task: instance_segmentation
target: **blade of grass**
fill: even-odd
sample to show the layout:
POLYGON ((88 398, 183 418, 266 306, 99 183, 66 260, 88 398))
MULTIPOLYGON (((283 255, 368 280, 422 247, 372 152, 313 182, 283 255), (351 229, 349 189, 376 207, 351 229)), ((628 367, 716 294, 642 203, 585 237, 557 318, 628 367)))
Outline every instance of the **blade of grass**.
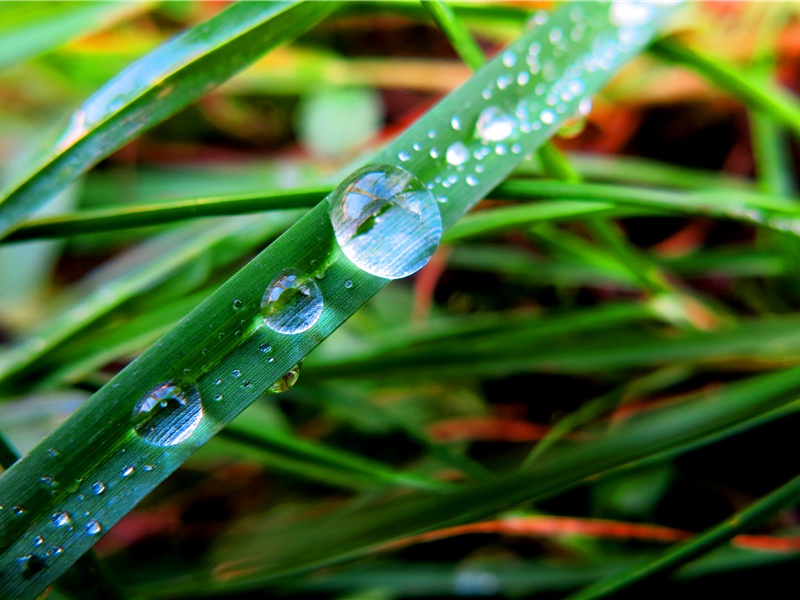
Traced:
POLYGON ((0 202, 0 237, 4 236, 27 214, 103 158, 142 132, 167 118, 229 78, 269 50, 293 39, 329 14, 338 6, 338 2, 266 2, 254 1, 234 4, 207 22, 174 39, 132 65, 100 90, 73 115, 70 126, 53 150, 26 179, 7 192, 0 202))
MULTIPOLYGON (((11 505, 9 499, 26 509, 19 515, 0 514, 0 594, 36 595, 96 541, 96 536, 86 535, 83 514, 87 511, 107 530, 199 447, 312 350, 388 282, 367 273, 345 259, 334 239, 327 203, 322 202, 223 285, 211 297, 89 399, 72 417, 0 478, 0 503, 11 505), (170 381, 182 381, 190 376, 204 402, 203 417, 188 438, 166 449, 141 440, 132 429, 131 410, 154 386, 170 381), (314 326, 298 335, 280 335, 264 325, 259 306, 266 285, 289 266, 316 277, 326 308, 314 326), (58 528, 50 535, 65 551, 38 573, 21 572, 17 558, 31 553, 30 542, 44 526, 52 528, 51 516, 59 511, 73 515, 74 529, 58 528), (31 484, 44 471, 65 484, 52 495, 31 484), (84 488, 96 479, 105 481, 108 495, 100 498, 84 488), (269 362, 263 349, 270 346, 273 360, 269 362), (60 460, 47 450, 58 449, 60 460), (222 397, 219 402, 208 401, 217 394, 222 397)), ((552 77, 555 72, 581 79, 583 93, 562 105, 561 113, 514 139, 518 152, 491 152, 482 158, 481 169, 461 178, 456 165, 432 160, 457 141, 475 149, 485 146, 474 134, 474 125, 486 106, 516 107, 522 100, 537 116, 544 105, 530 86, 498 85, 498 79, 509 71, 500 56, 487 64, 464 85, 432 109, 372 160, 377 163, 401 164, 446 201, 439 204, 443 225, 448 228, 552 134, 569 114, 576 113, 582 94, 592 94, 654 34, 669 10, 654 11, 654 19, 636 30, 635 39, 619 35, 605 5, 586 4, 579 7, 563 7, 551 15, 547 25, 525 33, 507 49, 522 66, 534 40, 542 47, 538 58, 548 65, 531 79, 549 86, 567 84, 552 77), (557 28, 568 43, 562 50, 549 44, 549 32, 557 28), (569 35, 578 20, 583 37, 576 41, 569 35), (488 88, 491 103, 480 101, 488 88)))
POLYGON ((727 542, 740 533, 753 528, 767 520, 783 508, 800 500, 800 475, 728 519, 686 542, 677 544, 665 552, 657 559, 603 580, 569 596, 569 600, 588 600, 606 597, 623 589, 642 582, 657 575, 668 573, 727 542))

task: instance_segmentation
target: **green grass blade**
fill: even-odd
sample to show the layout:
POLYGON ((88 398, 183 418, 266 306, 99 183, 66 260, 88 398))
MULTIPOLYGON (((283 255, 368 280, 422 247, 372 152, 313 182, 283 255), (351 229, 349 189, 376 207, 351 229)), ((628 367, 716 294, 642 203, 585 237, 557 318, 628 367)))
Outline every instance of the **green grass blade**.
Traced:
POLYGON ((643 566, 635 567, 618 575, 602 580, 575 594, 569 596, 569 600, 588 600, 606 597, 625 588, 660 574, 667 573, 690 561, 731 540, 735 535, 759 525, 783 508, 800 500, 800 475, 725 521, 688 541, 670 549, 657 559, 643 566))
POLYGON ((148 8, 150 3, 144 2, 135 4, 111 2, 55 2, 49 1, 39 2, 11 1, 0 4, 0 69, 6 68, 22 60, 40 54, 57 47, 83 34, 126 17, 130 17, 148 8))
POLYGON ((388 542, 428 530, 484 518, 525 501, 539 499, 578 485, 586 480, 610 470, 665 454, 674 455, 707 442, 724 431, 737 428, 742 423, 792 402, 800 390, 800 369, 795 368, 734 384, 705 396, 702 401, 683 404, 639 415, 597 439, 543 457, 527 471, 496 478, 489 482, 469 485, 437 497, 425 493, 381 502, 354 512, 347 509, 324 517, 312 518, 285 528, 255 519, 242 524, 249 534, 243 537, 236 530, 218 549, 219 564, 207 581, 208 589, 227 590, 250 587, 271 579, 374 552, 388 542))
MULTIPOLYGON (((364 272, 344 258, 334 238, 327 203, 320 203, 222 286, 214 294, 88 400, 65 423, 0 478, 0 504, 25 507, 21 515, 0 511, 0 595, 36 595, 95 542, 98 536, 87 533, 86 511, 106 529, 112 526, 142 498, 208 440, 310 352, 386 284, 388 280, 364 272), (155 385, 191 379, 204 401, 203 416, 190 436, 167 449, 146 443, 132 430, 131 410, 155 385), (266 286, 289 266, 315 277, 326 306, 315 325, 299 335, 280 335, 264 325, 259 306, 266 286), (17 560, 32 553, 31 540, 43 530, 64 550, 43 569, 33 573, 17 560), (44 472, 61 483, 53 495, 35 484, 44 472), (54 527, 52 515, 62 512, 72 515, 72 527, 54 527), (104 481, 106 488, 101 496, 91 493, 91 481, 104 481)), ((621 39, 605 5, 562 6, 545 25, 524 33, 504 54, 491 61, 460 88, 448 96, 372 160, 377 163, 399 164, 413 173, 439 197, 443 225, 449 227, 541 145, 576 110, 581 99, 599 89, 620 66, 644 46, 669 12, 653 12, 655 18, 621 39), (513 112, 521 101, 538 127, 513 129, 514 142, 486 144, 473 132, 480 115, 489 105, 513 112), (581 90, 540 121, 548 89, 559 89, 579 78, 581 90), (457 141, 465 145, 472 155, 486 146, 489 153, 464 165, 463 171, 445 160, 447 148, 457 141), (543 68, 522 84, 511 84, 510 75, 522 70, 533 43, 538 45, 543 68), (579 22, 580 35, 571 34, 579 22), (512 72, 506 63, 518 65, 512 72), (544 93, 534 90, 541 83, 544 93)), ((481 488, 474 500, 487 493, 488 488, 481 488)), ((765 384, 761 389, 776 391, 765 384)))
POLYGON ((337 2, 256 2, 236 3, 206 23, 174 39, 132 65, 100 90, 73 115, 70 126, 50 155, 26 178, 0 200, 0 238, 27 214, 103 158, 150 127, 162 121, 226 80, 269 50, 293 39, 338 7, 337 2))

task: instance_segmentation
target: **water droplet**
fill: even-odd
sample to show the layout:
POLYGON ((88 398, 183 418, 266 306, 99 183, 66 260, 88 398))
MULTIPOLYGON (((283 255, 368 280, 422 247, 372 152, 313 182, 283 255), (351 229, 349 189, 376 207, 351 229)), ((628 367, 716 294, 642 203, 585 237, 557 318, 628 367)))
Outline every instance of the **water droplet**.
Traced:
POLYGON ((148 473, 152 471, 154 466, 147 464, 143 466, 143 471, 148 473))
POLYGON ((580 101, 578 109, 579 114, 583 116, 587 116, 591 112, 592 106, 592 102, 591 98, 585 98, 580 101))
POLYGON ((549 35, 549 39, 552 44, 556 45, 562 40, 563 36, 563 32, 560 28, 556 27, 550 31, 549 35))
POLYGON ((433 130, 429 130, 427 134, 428 138, 430 139, 434 139, 435 137, 435 131, 433 130))
POLYGON ((484 141, 501 141, 511 136, 514 132, 518 124, 516 118, 495 106, 486 107, 480 114, 476 126, 478 136, 484 141))
POLYGON ((276 394, 284 392, 293 387, 299 378, 301 366, 301 363, 298 363, 267 389, 267 393, 276 394))
POLYGON ((218 378, 214 380, 213 384, 216 386, 222 384, 222 380, 218 378))
POLYGON ((33 542, 34 546, 38 546, 43 545, 44 541, 43 537, 39 535, 39 536, 34 537, 33 542))
POLYGON ((496 81, 498 89, 502 90, 506 89, 509 83, 509 79, 508 77, 504 75, 499 75, 496 81))
POLYGON ((12 511, 15 515, 19 516, 21 515, 25 512, 24 510, 21 506, 14 506, 12 507, 12 511))
POLYGON ((421 149, 421 144, 418 142, 416 142, 412 144, 412 146, 413 150, 418 151, 422 150, 421 149))
POLYGON ((525 85, 529 82, 530 78, 529 74, 526 72, 520 72, 517 77, 517 82, 519 86, 525 85))
POLYGON ((246 388, 250 387, 251 383, 247 380, 243 380, 242 384, 241 385, 242 388, 246 388))
POLYGON ((449 146, 446 152, 446 159, 449 164, 456 166, 463 164, 469 159, 469 151, 465 145, 462 142, 458 141, 449 146))
POLYGON ((330 217, 337 240, 344 254, 358 267, 371 274, 390 279, 405 277, 417 271, 426 264, 436 249, 442 234, 441 216, 434 197, 421 181, 405 170, 387 165, 371 165, 358 170, 343 182, 332 195, 330 202, 330 217))
POLYGON ((241 371, 237 369, 234 369, 231 373, 232 377, 237 378, 239 378, 241 375, 241 371))
POLYGON ((61 546, 53 546, 46 555, 51 556, 59 556, 59 555, 63 554, 64 550, 61 546))
POLYGON ((262 315, 265 323, 274 331, 285 334, 295 334, 308 330, 318 321, 323 309, 323 299, 321 291, 317 283, 298 269, 286 269, 267 286, 261 302, 262 315))
POLYGON ((234 310, 238 310, 242 308, 243 304, 244 303, 238 298, 233 300, 232 307, 233 305, 234 310))
POLYGON ((454 130, 460 130, 461 128, 461 124, 460 120, 457 116, 453 116, 451 120, 451 125, 454 130))
POLYGON ((404 162, 410 159, 412 155, 404 150, 401 150, 401 151, 397 153, 397 158, 398 158, 404 162))
POLYGON ((199 394, 196 387, 186 384, 181 387, 171 381, 153 388, 135 404, 133 411, 133 430, 145 441, 156 446, 172 446, 184 441, 195 431, 203 416, 203 410, 199 394))
POLYGON ((105 491, 106 487, 104 483, 100 481, 95 481, 91 486, 91 490, 95 495, 99 495, 103 493, 105 491))
POLYGON ((57 487, 58 483, 53 477, 49 476, 42 476, 39 480, 40 484, 45 488, 49 490, 53 490, 57 487))
POLYGON ((466 181, 468 185, 473 187, 477 185, 478 185, 479 182, 478 182, 477 178, 472 175, 468 175, 466 178, 466 181))
POLYGON ((275 359, 273 358, 275 357, 268 357, 267 360, 268 363, 273 363, 275 359))
POLYGON ((47 452, 48 452, 49 456, 54 457, 58 456, 61 453, 55 448, 49 448, 47 452))
POLYGON ((271 351, 271 345, 266 343, 262 343, 259 347, 260 352, 265 353, 267 353, 271 351))
POLYGON ((540 117, 541 121, 545 124, 551 124, 555 122, 556 118, 556 114, 552 110, 546 109, 541 112, 540 117))
POLYGON ((618 27, 637 27, 645 24, 651 19, 653 14, 650 6, 643 2, 636 2, 628 0, 615 0, 610 7, 610 19, 612 23, 618 27))
POLYGON ((70 516, 67 512, 63 512, 54 513, 51 517, 52 523, 57 527, 68 526, 71 524, 71 520, 70 516))
POLYGON ((131 465, 127 465, 123 467, 122 466, 122 471, 120 471, 120 475, 123 477, 128 477, 133 474, 133 468, 131 465))
POLYGON ((502 60, 503 64, 507 67, 512 68, 516 63, 517 57, 513 51, 509 50, 503 53, 502 60))
POLYGON ((432 147, 429 153, 431 157, 435 159, 438 158, 439 154, 439 153, 438 149, 432 147))
POLYGON ((214 401, 217 402, 221 401, 223 399, 223 395, 218 393, 213 396, 214 401))
POLYGON ((351 289, 353 286, 353 281, 348 279, 344 281, 344 287, 348 289, 351 289))
POLYGON ((99 522, 95 520, 91 520, 86 523, 85 528, 87 535, 96 535, 102 532, 102 527, 99 522))

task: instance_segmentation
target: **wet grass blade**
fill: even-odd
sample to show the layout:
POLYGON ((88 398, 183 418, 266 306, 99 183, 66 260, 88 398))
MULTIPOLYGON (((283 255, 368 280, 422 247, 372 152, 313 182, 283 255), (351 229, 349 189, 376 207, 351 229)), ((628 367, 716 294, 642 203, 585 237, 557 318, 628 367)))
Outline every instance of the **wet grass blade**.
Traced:
MULTIPOLYGON (((389 281, 365 272, 345 258, 334 237, 327 202, 320 203, 242 269, 168 333, 113 378, 23 460, 18 462, 0 477, 0 505, 21 507, 19 512, 0 510, 0 595, 38 595, 96 541, 99 531, 111 527, 194 452, 285 375, 389 281), (260 305, 266 287, 289 267, 314 278, 325 305, 316 323, 297 335, 281 334, 265 325, 260 305), (132 409, 140 402, 149 402, 149 390, 175 382, 185 387, 191 385, 202 399, 202 413, 178 431, 173 445, 147 443, 132 428, 132 409), (31 544, 40 531, 47 531, 52 543, 64 549, 55 556, 41 556, 31 544), (45 474, 60 484, 47 490, 36 482, 45 474), (93 482, 103 482, 102 494, 94 493, 93 482), (28 568, 46 561, 47 569, 28 568), (25 557, 38 556, 32 564, 25 557)), ((652 20, 637 27, 632 35, 621 36, 605 4, 564 5, 533 30, 528 30, 459 89, 449 95, 371 160, 377 164, 399 165, 415 175, 438 200, 444 229, 452 224, 515 169, 577 111, 581 99, 596 92, 621 65, 641 50, 670 11, 652 11, 652 20), (467 150, 467 161, 447 161, 447 150, 459 143, 467 150), (554 109, 545 103, 548 90, 562 100, 554 109), (526 65, 532 53, 540 66, 533 71, 526 65), (498 110, 509 118, 494 122, 498 110), (501 125, 490 134, 483 127, 501 125)), ((498 502, 486 503, 493 485, 469 490, 461 515, 482 513, 498 502)), ((525 499, 533 490, 513 480, 498 492, 505 502, 525 499)), ((443 504, 415 505, 433 522, 442 518, 443 504)), ((771 402, 782 400, 779 385, 758 388, 772 393, 771 402)), ((318 18, 319 2, 301 6, 318 18)), ((30 358, 6 367, 7 375, 30 358)), ((258 11, 260 4, 238 9, 258 11)), ((553 490, 564 483, 550 479, 553 490)))
POLYGON ((329 14, 339 5, 335 2, 256 2, 236 3, 210 20, 167 43, 129 67, 89 99, 73 116, 69 128, 54 147, 30 175, 0 199, 0 237, 4 236, 26 215, 103 158, 150 127, 164 120, 211 90, 269 50, 293 39, 329 14))

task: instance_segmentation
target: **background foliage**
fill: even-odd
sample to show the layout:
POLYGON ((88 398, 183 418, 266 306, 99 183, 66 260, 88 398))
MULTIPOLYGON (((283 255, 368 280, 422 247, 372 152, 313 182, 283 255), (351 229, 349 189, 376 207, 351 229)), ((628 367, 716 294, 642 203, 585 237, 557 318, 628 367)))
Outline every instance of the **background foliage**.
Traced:
MULTIPOLYGON (((798 424, 798 284, 797 134, 800 130, 800 13, 793 3, 690 3, 675 14, 663 39, 627 66, 595 97, 590 115, 561 129, 555 145, 524 161, 487 201, 452 227, 431 263, 410 279, 391 282, 307 358, 297 385, 280 396, 263 396, 202 447, 102 539, 50 592, 53 597, 247 597, 257 589, 277 596, 386 598, 476 595, 560 597, 579 589, 590 598, 638 584, 631 597, 766 593, 788 584, 799 550, 794 431, 798 424)), ((238 271, 265 246, 322 198, 336 181, 418 120, 437 100, 463 83, 485 55, 492 56, 560 4, 506 3, 425 6, 415 3, 279 3, 265 22, 254 3, 224 14, 222 3, 167 3, 5 3, 0 9, 0 151, 8 191, 3 227, 30 210, 45 190, 98 163, 9 236, 0 250, 3 401, 0 410, 4 467, 28 452, 81 403, 238 271), (72 111, 127 65, 150 52, 149 73, 164 73, 96 103, 114 117, 83 120, 100 133, 88 142, 62 134, 72 111), (205 43, 192 63, 170 64, 180 47, 171 37, 211 19, 220 45, 205 43), (273 50, 216 89, 207 90, 268 50, 273 50), (32 165, 40 165, 35 186, 24 183, 32 165), (105 136, 127 143, 114 153, 105 136), (235 216, 192 220, 196 214, 235 216)), ((359 307, 338 283, 349 277, 361 294, 381 288, 339 261, 318 281, 345 316, 359 307)), ((61 430, 64 439, 85 436, 84 445, 123 451, 107 469, 125 469, 139 446, 88 426, 61 430)), ((46 573, 59 553, 44 533, 40 566, 2 547, 14 570, 46 573)), ((99 451, 87 450, 69 466, 76 493, 91 485, 99 451)), ((240 326, 229 316, 220 329, 206 332, 211 354, 230 351, 240 326)), ((174 373, 202 369, 200 332, 174 361, 174 373)), ((44 470, 27 514, 46 513, 52 491, 44 470)), ((2 527, 14 529, 14 496, 0 496, 2 527)), ((253 372, 253 384, 267 386, 283 370, 253 372)), ((289 363, 307 350, 274 348, 289 363)), ((145 492, 161 480, 138 469, 145 492)), ((420 169, 438 169, 426 156, 413 163, 420 169)), ((70 509, 77 527, 89 519, 70 509)))

